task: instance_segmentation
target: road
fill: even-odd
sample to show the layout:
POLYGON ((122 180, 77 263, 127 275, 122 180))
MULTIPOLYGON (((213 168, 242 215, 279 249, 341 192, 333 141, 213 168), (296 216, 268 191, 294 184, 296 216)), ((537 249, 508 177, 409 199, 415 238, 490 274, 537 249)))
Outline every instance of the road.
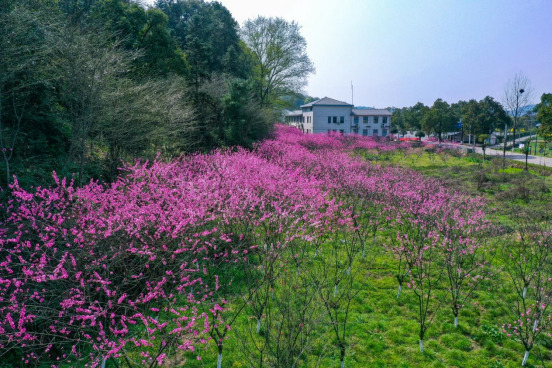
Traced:
MULTIPOLYGON (((529 155, 527 158, 527 163, 534 164, 543 166, 552 167, 552 157, 545 157, 529 155)), ((512 152, 507 150, 506 153, 506 158, 509 159, 518 161, 525 162, 525 156, 524 154, 512 152)), ((500 150, 492 149, 487 148, 485 152, 486 155, 496 157, 494 156, 502 157, 504 151, 500 150)), ((481 147, 475 147, 475 152, 483 155, 483 151, 481 147)), ((474 148, 471 146, 462 146, 468 148, 474 148)))

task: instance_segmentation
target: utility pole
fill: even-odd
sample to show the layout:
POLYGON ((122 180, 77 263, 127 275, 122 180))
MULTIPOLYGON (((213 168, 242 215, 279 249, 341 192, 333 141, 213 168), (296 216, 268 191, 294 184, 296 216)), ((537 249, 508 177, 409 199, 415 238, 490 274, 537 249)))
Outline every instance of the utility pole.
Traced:
POLYGON ((507 123, 505 122, 504 132, 503 153, 502 168, 504 171, 505 167, 505 154, 506 150, 507 134, 507 123))

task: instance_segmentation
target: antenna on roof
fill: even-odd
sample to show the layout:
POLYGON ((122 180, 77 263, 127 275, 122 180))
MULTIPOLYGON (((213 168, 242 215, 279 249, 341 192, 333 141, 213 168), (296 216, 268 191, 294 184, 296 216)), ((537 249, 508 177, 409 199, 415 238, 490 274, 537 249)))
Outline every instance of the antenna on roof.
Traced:
POLYGON ((353 83, 351 79, 351 96, 352 100, 351 104, 354 105, 354 96, 353 83))

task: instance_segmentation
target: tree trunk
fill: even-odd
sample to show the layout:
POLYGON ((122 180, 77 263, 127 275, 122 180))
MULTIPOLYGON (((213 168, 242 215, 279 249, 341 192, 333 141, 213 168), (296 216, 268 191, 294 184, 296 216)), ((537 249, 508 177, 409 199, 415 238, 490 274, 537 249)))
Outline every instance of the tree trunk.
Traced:
POLYGON ((343 344, 341 344, 340 351, 340 358, 341 368, 345 368, 345 364, 344 360, 345 358, 345 354, 346 350, 345 349, 345 345, 343 344))
POLYGON ((458 326, 458 316, 455 316, 454 321, 454 327, 457 328, 458 326))
POLYGON ((217 368, 222 368, 222 360, 223 354, 222 356, 223 347, 222 345, 218 345, 218 353, 217 368))
POLYGON ((419 344, 420 352, 423 353, 424 351, 423 344, 423 340, 421 339, 419 340, 419 344))
POLYGON ((525 366, 527 362, 529 355, 530 352, 526 350, 524 356, 524 358, 523 358, 521 366, 525 366))
POLYGON ((400 284, 399 284, 397 296, 397 298, 398 300, 401 294, 402 289, 402 285, 400 284))

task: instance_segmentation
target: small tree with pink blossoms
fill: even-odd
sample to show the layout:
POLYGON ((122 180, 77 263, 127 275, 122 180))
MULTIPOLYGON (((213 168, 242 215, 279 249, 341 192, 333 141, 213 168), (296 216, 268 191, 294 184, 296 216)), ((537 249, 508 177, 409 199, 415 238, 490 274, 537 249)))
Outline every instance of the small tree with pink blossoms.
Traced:
POLYGON ((458 317, 461 309, 471 297, 473 293, 481 283, 489 276, 491 269, 488 259, 489 254, 484 247, 486 238, 491 234, 489 223, 484 218, 486 214, 482 211, 481 199, 474 199, 458 195, 444 208, 436 227, 439 232, 439 241, 443 257, 450 294, 450 305, 454 318, 454 326, 458 327, 458 317))
POLYGON ((406 180, 402 183, 398 183, 394 188, 399 188, 406 184, 412 190, 408 191, 396 191, 389 208, 390 218, 390 223, 393 245, 392 249, 399 264, 396 276, 399 282, 399 293, 402 281, 413 291, 418 300, 419 343, 421 352, 423 352, 423 341, 426 333, 444 300, 440 288, 440 284, 445 274, 445 268, 442 263, 442 257, 439 246, 440 236, 437 230, 437 224, 444 214, 443 208, 447 206, 451 199, 450 193, 437 183, 430 180, 424 180, 413 183, 406 180))
MULTIPOLYGON (((272 296, 275 283, 279 280, 284 264, 286 268, 294 264, 298 274, 301 267, 296 261, 308 252, 304 248, 317 236, 327 219, 333 216, 334 202, 327 199, 327 193, 320 189, 317 181, 297 170, 290 171, 243 150, 233 153, 225 153, 217 152, 204 159, 200 172, 206 171, 217 185, 213 188, 216 198, 212 212, 219 221, 220 227, 227 238, 229 246, 213 244, 212 248, 225 254, 222 260, 227 260, 226 254, 243 254, 234 266, 227 266, 227 261, 222 262, 216 274, 225 276, 213 296, 215 300, 225 300, 230 303, 235 303, 233 307, 228 308, 220 303, 209 311, 209 333, 219 352, 218 366, 222 366, 222 355, 224 340, 228 335, 231 326, 241 312, 248 306, 255 316, 259 332, 263 316, 272 296), (231 286, 230 281, 239 279, 245 291, 236 291, 236 282, 231 286)), ((218 259, 216 253, 207 260, 218 259)), ((211 262, 211 269, 218 262, 211 262)))
POLYGON ((529 224, 525 223, 518 228, 517 238, 503 245, 502 254, 504 265, 504 271, 514 286, 515 298, 513 302, 507 304, 507 308, 510 312, 513 321, 504 325, 504 329, 507 334, 516 336, 526 349, 522 362, 522 366, 526 365, 531 351, 541 333, 547 333, 551 326, 552 280, 552 232, 548 224, 544 225, 529 224))
POLYGON ((360 261, 361 256, 359 239, 351 232, 354 227, 350 216, 339 216, 328 235, 326 246, 316 263, 317 269, 315 284, 319 292, 320 300, 326 312, 340 356, 341 368, 345 368, 345 360, 349 337, 350 311, 353 300, 364 287, 369 277, 363 277, 360 281, 356 279, 364 268, 360 261))
POLYGON ((438 243, 438 234, 429 231, 428 237, 425 241, 416 243, 411 251, 406 256, 410 265, 410 278, 406 285, 414 292, 418 301, 417 309, 419 329, 419 341, 420 351, 424 353, 424 348, 423 344, 425 335, 432 323, 438 311, 444 302, 444 295, 439 291, 441 281, 445 275, 445 271, 441 261, 441 255, 438 243))

